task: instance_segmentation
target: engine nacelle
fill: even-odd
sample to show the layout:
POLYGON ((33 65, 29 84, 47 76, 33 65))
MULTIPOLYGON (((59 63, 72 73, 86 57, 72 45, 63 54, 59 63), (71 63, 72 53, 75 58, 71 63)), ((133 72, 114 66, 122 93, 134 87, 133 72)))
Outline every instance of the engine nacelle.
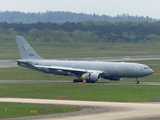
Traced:
POLYGON ((122 77, 109 77, 108 79, 112 81, 118 81, 122 80, 122 77))
POLYGON ((98 73, 87 73, 82 75, 82 79, 88 81, 99 81, 101 79, 101 75, 98 73))

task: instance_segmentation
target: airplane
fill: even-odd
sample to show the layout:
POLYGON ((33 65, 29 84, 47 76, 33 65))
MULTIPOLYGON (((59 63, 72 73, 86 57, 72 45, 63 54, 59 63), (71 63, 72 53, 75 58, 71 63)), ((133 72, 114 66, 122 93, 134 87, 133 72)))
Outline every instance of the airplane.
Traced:
POLYGON ((30 45, 23 37, 24 36, 15 36, 18 46, 20 52, 21 58, 20 60, 17 60, 18 65, 20 66, 29 68, 35 70, 45 73, 52 74, 68 76, 75 76, 78 78, 73 80, 74 84, 76 82, 83 82, 85 79, 86 83, 95 83, 96 81, 100 81, 101 78, 107 79, 113 81, 118 81, 122 79, 123 78, 136 78, 135 84, 139 84, 139 77, 142 77, 147 76, 153 73, 154 71, 146 65, 137 63, 116 62, 112 62, 84 61, 76 61, 56 60, 48 60, 44 59, 38 55, 30 45))

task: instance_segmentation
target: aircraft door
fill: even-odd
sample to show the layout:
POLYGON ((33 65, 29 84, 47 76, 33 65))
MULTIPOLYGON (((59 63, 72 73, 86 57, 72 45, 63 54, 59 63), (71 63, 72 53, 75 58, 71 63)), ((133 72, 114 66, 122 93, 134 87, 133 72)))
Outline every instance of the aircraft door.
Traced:
POLYGON ((118 76, 118 65, 114 65, 114 75, 117 76, 118 76))
POLYGON ((139 66, 137 66, 139 65, 135 66, 135 71, 136 75, 139 75, 139 66))

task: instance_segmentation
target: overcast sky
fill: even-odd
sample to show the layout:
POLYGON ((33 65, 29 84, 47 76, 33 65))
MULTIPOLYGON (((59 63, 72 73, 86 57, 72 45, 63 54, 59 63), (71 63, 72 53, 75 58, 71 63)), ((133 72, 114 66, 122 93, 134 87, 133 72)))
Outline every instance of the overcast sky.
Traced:
POLYGON ((160 0, 0 0, 0 11, 12 11, 31 12, 37 12, 56 11, 67 11, 79 13, 84 13, 91 14, 95 13, 101 15, 103 14, 112 16, 121 15, 124 13, 126 14, 128 13, 129 15, 148 16, 154 18, 160 18, 160 0))

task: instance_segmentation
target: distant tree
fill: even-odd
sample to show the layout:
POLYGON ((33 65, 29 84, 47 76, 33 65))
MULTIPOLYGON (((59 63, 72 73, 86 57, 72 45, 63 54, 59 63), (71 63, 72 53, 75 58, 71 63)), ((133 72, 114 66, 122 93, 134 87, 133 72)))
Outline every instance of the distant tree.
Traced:
POLYGON ((50 22, 55 23, 53 22, 63 23, 68 21, 69 22, 75 22, 75 23, 79 22, 88 21, 90 20, 94 22, 99 21, 116 22, 124 22, 128 21, 139 22, 145 21, 152 22, 156 21, 156 19, 153 19, 147 16, 146 17, 140 16, 131 16, 128 14, 116 15, 118 16, 113 17, 105 15, 100 16, 94 13, 93 15, 89 14, 79 13, 66 12, 60 11, 54 11, 56 12, 48 11, 43 13, 37 12, 39 13, 27 13, 16 11, 7 11, 3 12, 0 12, 0 22, 5 22, 5 21, 9 23, 29 23, 46 22, 50 22))
MULTIPOLYGON (((116 22, 112 23, 104 21, 93 22, 91 21, 87 21, 80 23, 81 22, 76 23, 72 22, 60 23, 43 22, 33 23, 26 23, 28 24, 20 23, 10 23, 4 22, 0 23, 0 35, 1 39, 5 40, 10 39, 8 40, 14 39, 15 34, 16 35, 21 35, 25 36, 28 40, 34 40, 43 41, 50 42, 48 41, 63 42, 118 42, 141 42, 156 41, 160 41, 160 21, 154 22, 146 22, 148 21, 142 22, 129 22, 131 21, 123 22, 116 22)), ((128 15, 125 16, 128 17, 128 15)))

